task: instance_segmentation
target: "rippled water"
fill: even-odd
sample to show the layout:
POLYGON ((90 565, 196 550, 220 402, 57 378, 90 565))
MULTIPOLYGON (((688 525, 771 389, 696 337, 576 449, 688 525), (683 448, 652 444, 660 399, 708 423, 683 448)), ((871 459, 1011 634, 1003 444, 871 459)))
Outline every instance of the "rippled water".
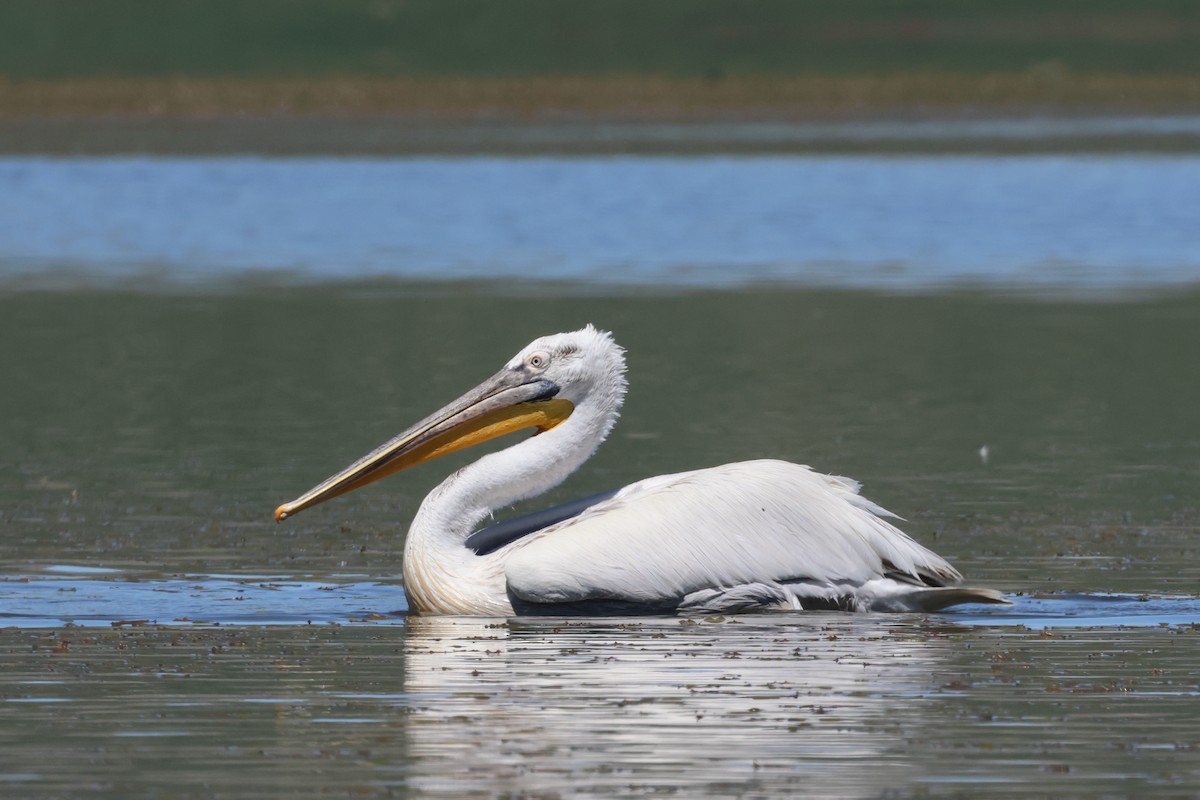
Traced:
POLYGON ((29 206, 0 194, 0 794, 21 797, 525 796, 1192 796, 1200 787, 1200 731, 1195 724, 1200 626, 1200 369, 1200 300, 1195 283, 1194 159, 1100 159, 649 159, 377 161, 5 160, 0 171, 29 206), (905 529, 953 561, 973 583, 1007 591, 1015 605, 928 615, 809 614, 687 620, 423 619, 405 617, 399 570, 404 528, 423 494, 471 454, 458 454, 339 499, 277 527, 270 511, 488 375, 532 336, 589 322, 611 329, 629 352, 631 392, 618 429, 587 467, 540 502, 555 503, 655 474, 750 458, 776 456, 863 480, 868 496, 906 518, 905 529), (1018 289, 1004 294, 965 291, 964 283, 1018 289), (549 189, 517 196, 513 180, 549 189))
POLYGON ((1102 794, 1179 796, 1194 787, 1200 751, 1191 708, 1200 692, 1194 669, 1196 627, 1032 631, 1017 625, 970 629, 939 619, 815 614, 777 618, 593 622, 413 619, 401 626, 221 628, 184 626, 8 632, 0 642, 2 712, 24 722, 1 732, 6 783, 21 796, 186 794, 212 796, 350 795, 355 796, 805 796, 1102 794))

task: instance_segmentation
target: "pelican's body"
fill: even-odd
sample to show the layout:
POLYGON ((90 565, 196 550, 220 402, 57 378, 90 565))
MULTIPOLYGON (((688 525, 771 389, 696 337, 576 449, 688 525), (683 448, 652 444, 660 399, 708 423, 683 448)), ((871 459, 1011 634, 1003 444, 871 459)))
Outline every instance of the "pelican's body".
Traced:
POLYGON ((405 545, 403 578, 411 612, 500 616, 531 613, 711 613, 769 609, 932 610, 963 602, 1005 602, 996 591, 957 586, 962 577, 950 564, 883 519, 891 514, 858 495, 858 483, 778 460, 751 461, 642 480, 541 527, 511 530, 484 549, 471 534, 494 510, 549 490, 585 463, 616 422, 625 389, 623 352, 608 334, 591 328, 537 339, 518 354, 496 376, 276 512, 277 520, 398 470, 515 430, 535 426, 539 433, 457 471, 427 496, 412 522, 405 545))

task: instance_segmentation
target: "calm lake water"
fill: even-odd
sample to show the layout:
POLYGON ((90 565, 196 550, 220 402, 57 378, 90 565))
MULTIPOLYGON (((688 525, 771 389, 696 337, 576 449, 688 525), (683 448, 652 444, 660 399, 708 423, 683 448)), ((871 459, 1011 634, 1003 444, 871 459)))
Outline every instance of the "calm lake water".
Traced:
POLYGON ((1191 796, 1200 791, 1200 423, 1199 158, 861 158, 264 160, 0 159, 0 660, 0 794, 18 797, 526 796, 1191 796), (862 479, 868 496, 906 518, 909 532, 952 560, 972 582, 1009 592, 1012 608, 964 608, 936 616, 816 614, 688 620, 408 619, 399 576, 404 530, 422 496, 471 453, 434 462, 275 525, 271 510, 488 375, 533 336, 591 322, 612 330, 629 352, 631 395, 615 433, 583 471, 532 507, 610 488, 647 475, 770 455, 862 479))
POLYGON ((1194 285, 1200 280, 1200 155, 1144 155, 985 157, 684 157, 320 159, 211 158, 0 158, 0 279, 44 285, 57 279, 185 285, 285 273, 289 278, 325 281, 363 278, 579 281, 602 285, 726 286, 765 281, 900 290, 967 284, 993 288, 1060 287, 1101 290, 1194 285))

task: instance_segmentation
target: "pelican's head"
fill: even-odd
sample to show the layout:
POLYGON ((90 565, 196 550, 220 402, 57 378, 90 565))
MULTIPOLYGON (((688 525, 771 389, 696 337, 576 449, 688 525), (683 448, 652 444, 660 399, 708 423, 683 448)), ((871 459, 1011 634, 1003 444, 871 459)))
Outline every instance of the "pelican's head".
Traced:
POLYGON ((412 466, 522 429, 533 428, 539 433, 553 429, 571 417, 578 406, 602 409, 609 413, 585 415, 602 427, 597 432, 602 439, 612 426, 625 391, 623 350, 613 341, 612 336, 589 325, 580 330, 541 337, 524 348, 491 378, 294 500, 279 506, 274 513, 277 523, 302 510, 412 466))
POLYGON ((589 325, 580 330, 540 337, 521 350, 504 368, 511 373, 549 382, 557 388, 555 397, 575 405, 585 402, 598 402, 614 408, 621 406, 626 386, 624 351, 615 343, 611 334, 589 325))

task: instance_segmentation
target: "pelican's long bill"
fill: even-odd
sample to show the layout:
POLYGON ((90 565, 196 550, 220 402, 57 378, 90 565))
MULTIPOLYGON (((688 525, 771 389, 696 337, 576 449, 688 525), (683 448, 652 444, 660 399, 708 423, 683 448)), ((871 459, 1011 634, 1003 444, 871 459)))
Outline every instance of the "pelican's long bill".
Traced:
POLYGON ((537 428, 539 432, 555 427, 571 414, 573 406, 570 401, 554 397, 560 389, 553 382, 533 376, 522 368, 506 368, 482 384, 290 502, 280 505, 275 512, 275 520, 279 522, 311 506, 366 485, 396 472, 521 429, 537 428))

